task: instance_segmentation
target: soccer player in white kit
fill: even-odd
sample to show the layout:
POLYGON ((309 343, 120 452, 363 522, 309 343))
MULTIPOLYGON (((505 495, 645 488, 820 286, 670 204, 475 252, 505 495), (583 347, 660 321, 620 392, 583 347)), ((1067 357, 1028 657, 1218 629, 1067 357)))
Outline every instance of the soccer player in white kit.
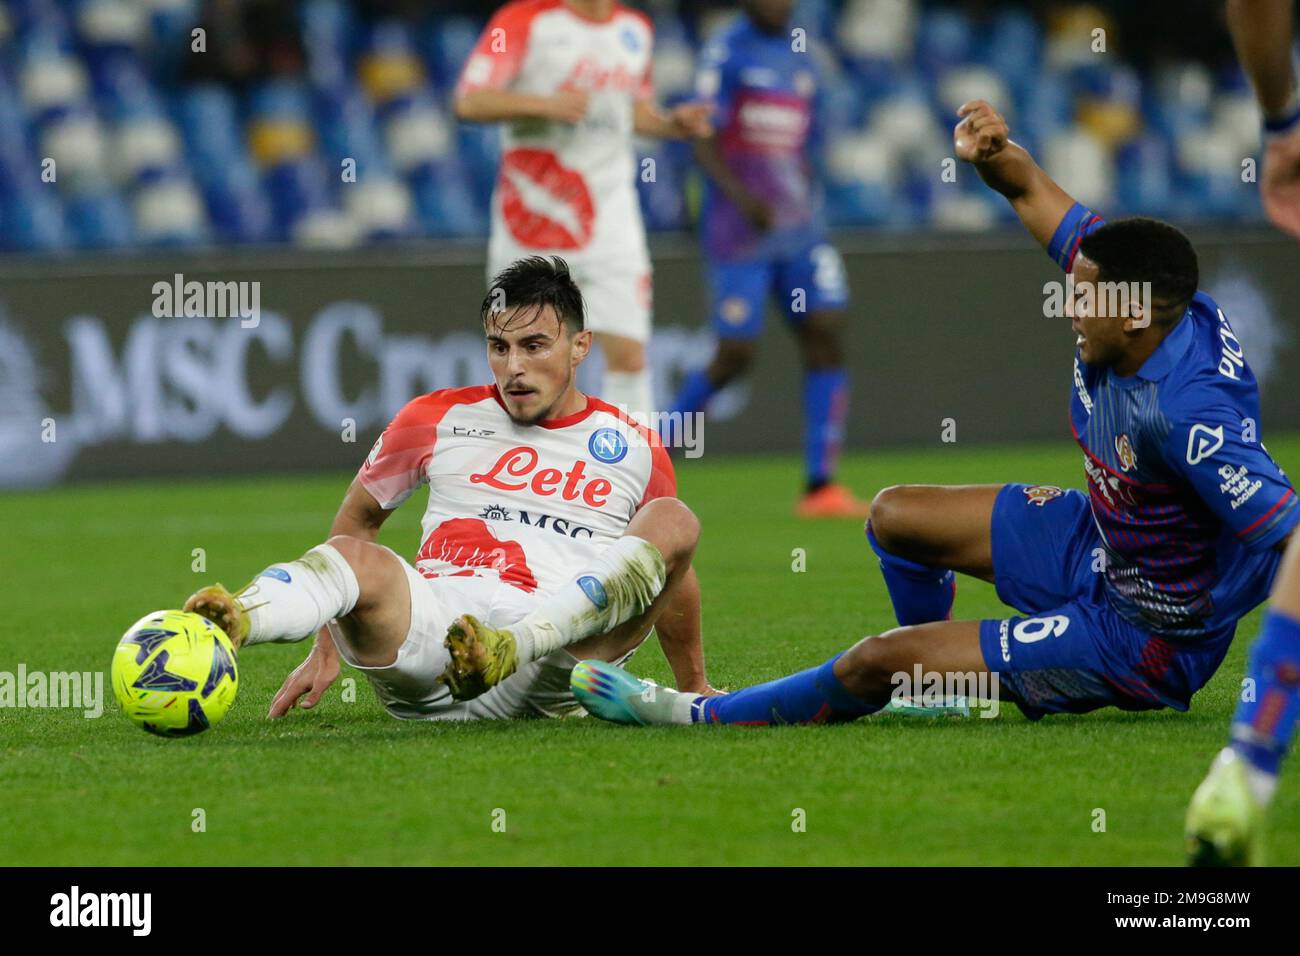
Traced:
POLYGON ((489 23, 463 69, 455 95, 455 114, 465 122, 503 122, 502 158, 492 204, 487 270, 491 276, 519 257, 537 253, 562 255, 570 264, 588 305, 588 327, 597 333, 606 365, 601 397, 646 421, 653 410, 652 380, 646 365, 645 346, 651 330, 651 269, 637 193, 633 135, 678 139, 712 135, 708 104, 683 104, 666 113, 654 106, 651 74, 653 26, 647 17, 612 0, 516 0, 501 7, 489 23))
POLYGON ((494 385, 439 390, 410 401, 382 433, 344 498, 327 542, 294 561, 271 565, 236 595, 217 585, 201 589, 184 605, 221 626, 238 647, 318 636, 310 656, 286 679, 269 712, 280 717, 303 699, 312 707, 338 675, 340 658, 366 674, 385 709, 400 719, 464 719, 580 714, 568 685, 569 672, 580 657, 625 660, 655 627, 678 686, 708 693, 700 637, 700 591, 691 564, 700 524, 676 495, 674 471, 658 436, 605 402, 577 391, 574 374, 591 347, 581 295, 562 260, 533 257, 515 263, 497 277, 481 309, 494 385), (420 547, 413 564, 375 542, 382 522, 421 485, 429 486, 420 547))

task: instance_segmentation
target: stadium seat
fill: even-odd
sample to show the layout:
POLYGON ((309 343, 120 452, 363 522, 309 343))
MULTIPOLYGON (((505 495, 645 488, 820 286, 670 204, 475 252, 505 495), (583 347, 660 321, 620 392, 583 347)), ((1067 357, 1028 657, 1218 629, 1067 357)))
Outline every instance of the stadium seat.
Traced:
POLYGON ((362 178, 358 182, 345 185, 341 191, 344 209, 355 224, 361 236, 371 240, 383 240, 409 237, 412 233, 415 213, 414 200, 407 186, 395 176, 377 175, 362 178))
POLYGON ((114 176, 118 182, 128 186, 156 177, 161 173, 177 166, 182 159, 182 144, 180 135, 167 116, 141 116, 124 121, 113 131, 111 152, 114 176))
POLYGON ((53 161, 52 173, 60 188, 73 192, 100 185, 107 176, 109 152, 106 132, 97 115, 86 106, 61 115, 45 124, 41 130, 38 145, 43 162, 47 158, 53 161))
POLYGON ((36 252, 52 252, 65 251, 71 248, 71 238, 66 227, 62 207, 52 190, 31 190, 9 194, 0 209, 0 221, 4 225, 0 232, 0 242, 7 251, 36 252))
POLYGON ((341 91, 322 92, 318 99, 317 114, 323 155, 331 169, 342 173, 343 163, 350 160, 359 172, 382 172, 389 168, 389 160, 380 132, 373 102, 352 85, 341 91))
POLYGON ((436 102, 430 90, 423 95, 407 99, 389 111, 384 120, 384 138, 388 155, 396 169, 404 173, 422 165, 444 161, 449 155, 453 146, 453 119, 436 102))
POLYGON ((372 28, 367 48, 358 59, 357 76, 362 87, 371 99, 382 105, 417 91, 425 83, 425 71, 406 26, 398 21, 381 21, 372 28))
POLYGON ((969 61, 974 53, 974 31, 965 16, 956 10, 944 8, 931 8, 922 14, 916 35, 915 62, 922 76, 936 76, 945 69, 969 61))
POLYGON ((202 84, 186 88, 179 96, 176 111, 180 128, 190 160, 200 181, 206 181, 217 175, 231 163, 241 159, 247 154, 238 118, 238 108, 234 97, 226 88, 216 84, 202 84))
MULTIPOLYGON (((350 0, 305 0, 296 7, 307 63, 302 76, 274 76, 243 87, 181 81, 191 30, 202 11, 202 0, 9 0, 0 7, 0 210, 8 228, 5 249, 51 250, 203 242, 288 242, 345 247, 374 237, 484 237, 501 146, 495 126, 460 124, 450 113, 450 93, 487 15, 370 19, 350 0), (44 159, 54 159, 55 181, 41 181, 44 159), (354 164, 356 183, 341 175, 354 164)), ((830 174, 828 208, 836 225, 966 228, 1010 215, 963 179, 951 194, 935 188, 937 163, 949 154, 955 105, 978 96, 996 103, 1011 119, 1017 137, 1092 201, 1181 218, 1260 219, 1257 190, 1242 187, 1239 163, 1259 150, 1258 115, 1243 73, 1167 57, 1142 74, 1124 58, 1127 39, 1104 13, 1063 3, 1046 4, 1041 17, 1009 4, 981 16, 962 5, 901 0, 800 0, 796 10, 823 78, 818 125, 830 174), (1099 25, 1112 44, 1103 64, 1089 44, 1099 25)), ((698 48, 738 12, 718 5, 695 15, 684 3, 654 6, 656 92, 665 105, 691 98, 698 48)), ((688 145, 648 143, 662 189, 639 183, 645 219, 651 230, 691 227, 690 193, 699 178, 688 145)))
POLYGON ((315 157, 304 156, 277 164, 264 173, 263 186, 270 199, 280 234, 287 236, 295 229, 299 220, 310 214, 333 207, 327 174, 321 161, 315 157))
POLYGON ((143 185, 134 192, 131 202, 135 231, 141 243, 153 246, 181 246, 198 244, 208 238, 206 208, 200 195, 193 185, 183 174, 173 174, 143 185))
POLYGON ((436 88, 446 91, 455 86, 460 71, 477 41, 482 25, 467 17, 436 17, 428 30, 425 43, 426 61, 429 66, 431 80, 436 88))
POLYGON ((258 87, 251 96, 247 133, 250 150, 254 159, 266 168, 308 156, 313 152, 315 138, 311 121, 310 96, 304 84, 289 80, 272 80, 258 87))
POLYGON ((68 221, 79 248, 92 249, 114 248, 128 246, 134 242, 134 232, 130 211, 117 192, 107 192, 71 197, 66 205, 68 221))

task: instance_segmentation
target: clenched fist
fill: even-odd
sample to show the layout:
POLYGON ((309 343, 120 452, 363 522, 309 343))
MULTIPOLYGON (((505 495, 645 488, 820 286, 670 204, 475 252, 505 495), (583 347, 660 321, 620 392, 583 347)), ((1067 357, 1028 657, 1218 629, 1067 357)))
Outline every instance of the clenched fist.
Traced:
POLYGON ((1009 140, 1009 129, 1004 119, 993 107, 983 100, 974 100, 963 104, 956 113, 963 119, 954 127, 954 145, 957 158, 970 163, 981 163, 990 160, 1004 149, 1009 140))

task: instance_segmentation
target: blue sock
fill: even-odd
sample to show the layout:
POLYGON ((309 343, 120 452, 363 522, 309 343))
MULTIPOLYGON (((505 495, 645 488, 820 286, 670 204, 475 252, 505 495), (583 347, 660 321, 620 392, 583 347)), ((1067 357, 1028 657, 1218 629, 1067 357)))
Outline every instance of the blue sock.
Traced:
POLYGON ((688 373, 684 379, 674 400, 670 410, 684 414, 702 411, 718 389, 710 380, 706 369, 701 368, 688 373))
POLYGON ((794 675, 717 697, 702 698, 692 712, 693 722, 756 725, 837 722, 858 718, 879 711, 884 705, 867 703, 852 695, 833 674, 832 667, 840 654, 823 664, 794 675))
POLYGON ((1240 756, 1265 773, 1276 775, 1283 757, 1291 744, 1300 715, 1300 621, 1271 608, 1266 613, 1260 635, 1251 650, 1248 675, 1256 681, 1254 699, 1240 702, 1233 718, 1232 747, 1240 756))
POLYGON ((844 368, 811 370, 805 372, 803 395, 805 467, 809 489, 813 489, 831 481, 835 471, 842 442, 849 398, 848 377, 844 368))
POLYGON ((868 521, 866 533, 870 545, 879 558, 881 571, 899 624, 903 626, 950 619, 955 601, 956 579, 953 571, 924 565, 889 553, 878 542, 868 521))

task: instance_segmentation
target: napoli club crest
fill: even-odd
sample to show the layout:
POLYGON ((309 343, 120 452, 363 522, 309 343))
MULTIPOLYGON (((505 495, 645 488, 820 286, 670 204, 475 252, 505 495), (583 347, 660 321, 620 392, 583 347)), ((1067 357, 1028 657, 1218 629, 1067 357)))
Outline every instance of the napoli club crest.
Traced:
POLYGON ((1042 507, 1049 501, 1062 495, 1062 489, 1056 486, 1042 485, 1026 486, 1023 491, 1027 499, 1027 503, 1042 507))
POLYGON ((626 455, 628 451, 628 441, 620 432, 613 428, 606 427, 597 430, 591 434, 588 444, 590 454, 597 460, 607 464, 614 464, 620 462, 626 455))

